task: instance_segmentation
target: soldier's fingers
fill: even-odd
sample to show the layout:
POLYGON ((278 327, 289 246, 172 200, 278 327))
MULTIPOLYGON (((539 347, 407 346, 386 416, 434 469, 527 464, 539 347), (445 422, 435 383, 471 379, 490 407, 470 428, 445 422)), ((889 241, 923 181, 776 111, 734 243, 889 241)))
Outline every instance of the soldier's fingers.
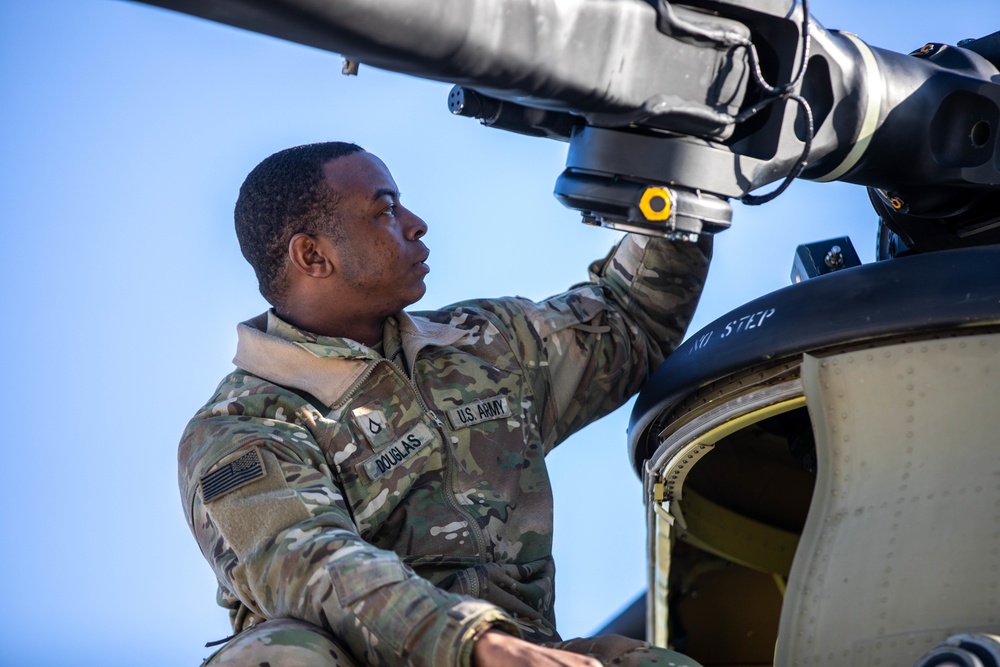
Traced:
POLYGON ((554 663, 560 667, 602 667, 602 663, 595 658, 566 651, 554 649, 549 649, 538 647, 543 651, 549 653, 549 657, 557 661, 554 663))
POLYGON ((541 647, 498 631, 489 631, 478 640, 474 649, 474 667, 602 667, 602 663, 594 658, 562 650, 541 647))

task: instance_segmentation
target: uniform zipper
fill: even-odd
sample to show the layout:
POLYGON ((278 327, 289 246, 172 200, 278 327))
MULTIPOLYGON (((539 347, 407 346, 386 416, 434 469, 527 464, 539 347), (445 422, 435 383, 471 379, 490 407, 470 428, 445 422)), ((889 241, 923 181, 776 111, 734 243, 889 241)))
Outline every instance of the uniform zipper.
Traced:
MULTIPOLYGON (((460 516, 464 516, 476 541, 480 560, 485 561, 490 558, 486 539, 474 515, 458 503, 453 487, 453 462, 457 465, 457 455, 446 426, 434 411, 429 408, 422 395, 418 386, 399 368, 388 359, 377 359, 372 361, 361 375, 357 378, 343 395, 330 409, 334 411, 340 410, 352 399, 353 395, 372 375, 379 364, 384 362, 388 364, 393 373, 397 374, 413 391, 419 407, 436 425, 443 442, 446 459, 444 480, 445 488, 445 497, 450 507, 460 516)), ((478 598, 480 586, 477 575, 473 572, 469 578, 470 595, 478 598)), ((410 373, 413 374, 415 364, 411 364, 410 373)))
POLYGON ((365 382, 370 378, 378 364, 387 360, 381 359, 372 360, 363 372, 342 395, 331 408, 331 411, 338 411, 344 407, 353 397, 354 392, 365 382))
MULTIPOLYGON (((445 497, 452 508, 461 516, 465 516, 471 533, 476 538, 480 560, 487 560, 489 555, 487 542, 473 514, 460 505, 456 497, 453 486, 453 463, 457 465, 457 454, 454 450, 451 438, 443 421, 429 408, 424 399, 417 384, 403 374, 401 370, 393 364, 390 364, 394 371, 402 376, 407 385, 413 390, 419 406, 435 423, 442 438, 447 458, 445 468, 445 480, 446 490, 445 497)), ((471 582, 474 596, 478 595, 478 579, 474 575, 471 582)), ((411 364, 411 372, 415 364, 411 364)))

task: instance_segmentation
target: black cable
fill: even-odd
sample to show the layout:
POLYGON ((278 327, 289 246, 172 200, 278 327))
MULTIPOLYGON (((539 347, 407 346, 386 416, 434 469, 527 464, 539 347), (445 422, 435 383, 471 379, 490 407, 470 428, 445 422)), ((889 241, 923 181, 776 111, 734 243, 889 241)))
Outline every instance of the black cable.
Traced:
POLYGON ((755 81, 767 97, 732 118, 731 123, 735 125, 744 122, 779 100, 794 100, 806 114, 806 134, 802 153, 778 188, 767 194, 758 196, 746 194, 739 200, 746 205, 759 205, 770 201, 782 193, 803 171, 807 163, 815 132, 813 113, 807 99, 792 91, 801 81, 807 68, 811 45, 809 22, 808 0, 801 0, 802 10, 802 32, 803 40, 798 69, 789 82, 775 87, 767 82, 762 71, 758 52, 753 42, 734 31, 722 29, 711 29, 686 21, 675 14, 669 0, 658 0, 660 29, 667 34, 675 30, 685 34, 728 46, 741 46, 747 49, 750 68, 755 81))
POLYGON ((746 205, 760 205, 771 201, 786 190, 791 183, 801 174, 807 163, 815 132, 813 113, 807 100, 800 95, 791 91, 801 80, 807 67, 811 41, 809 22, 808 0, 801 0, 803 17, 802 22, 803 43, 798 71, 788 83, 775 87, 767 83, 760 68, 759 58, 755 46, 751 43, 748 51, 755 80, 766 92, 775 95, 751 107, 737 116, 737 122, 743 122, 776 101, 790 99, 799 104, 806 116, 806 130, 803 151, 781 184, 773 191, 760 196, 748 194, 741 197, 740 201, 746 205))
POLYGON ((783 95, 799 84, 807 67, 811 46, 811 37, 809 29, 809 21, 808 0, 801 0, 803 16, 802 27, 803 41, 798 70, 789 82, 779 86, 772 86, 764 79, 760 64, 759 57, 755 45, 749 40, 745 40, 750 57, 751 70, 758 85, 768 93, 777 96, 783 95))
POLYGON ((806 134, 802 153, 784 180, 775 190, 760 196, 748 194, 741 197, 740 201, 746 205, 759 205, 769 202, 785 191, 792 181, 796 179, 804 169, 806 165, 814 136, 814 123, 813 114, 810 106, 805 98, 795 93, 788 93, 783 97, 796 101, 802 108, 806 115, 806 134))

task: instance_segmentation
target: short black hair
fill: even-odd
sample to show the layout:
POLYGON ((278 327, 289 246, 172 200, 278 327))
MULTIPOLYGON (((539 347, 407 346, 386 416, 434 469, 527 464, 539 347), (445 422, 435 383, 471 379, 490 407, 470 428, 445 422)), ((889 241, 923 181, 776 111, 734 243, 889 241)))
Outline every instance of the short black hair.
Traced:
POLYGON ((250 172, 240 189, 234 212, 236 233, 242 253, 255 271, 262 296, 271 304, 277 306, 286 293, 287 250, 291 237, 300 232, 311 234, 326 233, 335 237, 339 198, 327 185, 324 179, 323 166, 331 160, 364 151, 357 144, 342 142, 325 142, 294 147, 280 151, 265 159, 250 172))

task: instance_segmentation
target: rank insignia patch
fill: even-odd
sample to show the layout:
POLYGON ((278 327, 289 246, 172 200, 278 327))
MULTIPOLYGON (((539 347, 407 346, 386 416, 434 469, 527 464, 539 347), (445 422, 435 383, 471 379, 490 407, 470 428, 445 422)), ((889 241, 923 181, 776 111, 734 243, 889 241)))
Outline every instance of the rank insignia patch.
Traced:
POLYGON ((494 396, 446 411, 452 427, 456 429, 465 428, 487 421, 513 416, 505 396, 494 396))
POLYGON ((369 406, 364 406, 352 410, 352 418, 358 429, 375 449, 379 449, 394 441, 395 439, 389 427, 387 418, 384 412, 369 406))
POLYGON ((266 475, 261 458, 257 449, 253 448, 228 464, 202 476, 200 480, 203 502, 209 502, 227 493, 266 475))

